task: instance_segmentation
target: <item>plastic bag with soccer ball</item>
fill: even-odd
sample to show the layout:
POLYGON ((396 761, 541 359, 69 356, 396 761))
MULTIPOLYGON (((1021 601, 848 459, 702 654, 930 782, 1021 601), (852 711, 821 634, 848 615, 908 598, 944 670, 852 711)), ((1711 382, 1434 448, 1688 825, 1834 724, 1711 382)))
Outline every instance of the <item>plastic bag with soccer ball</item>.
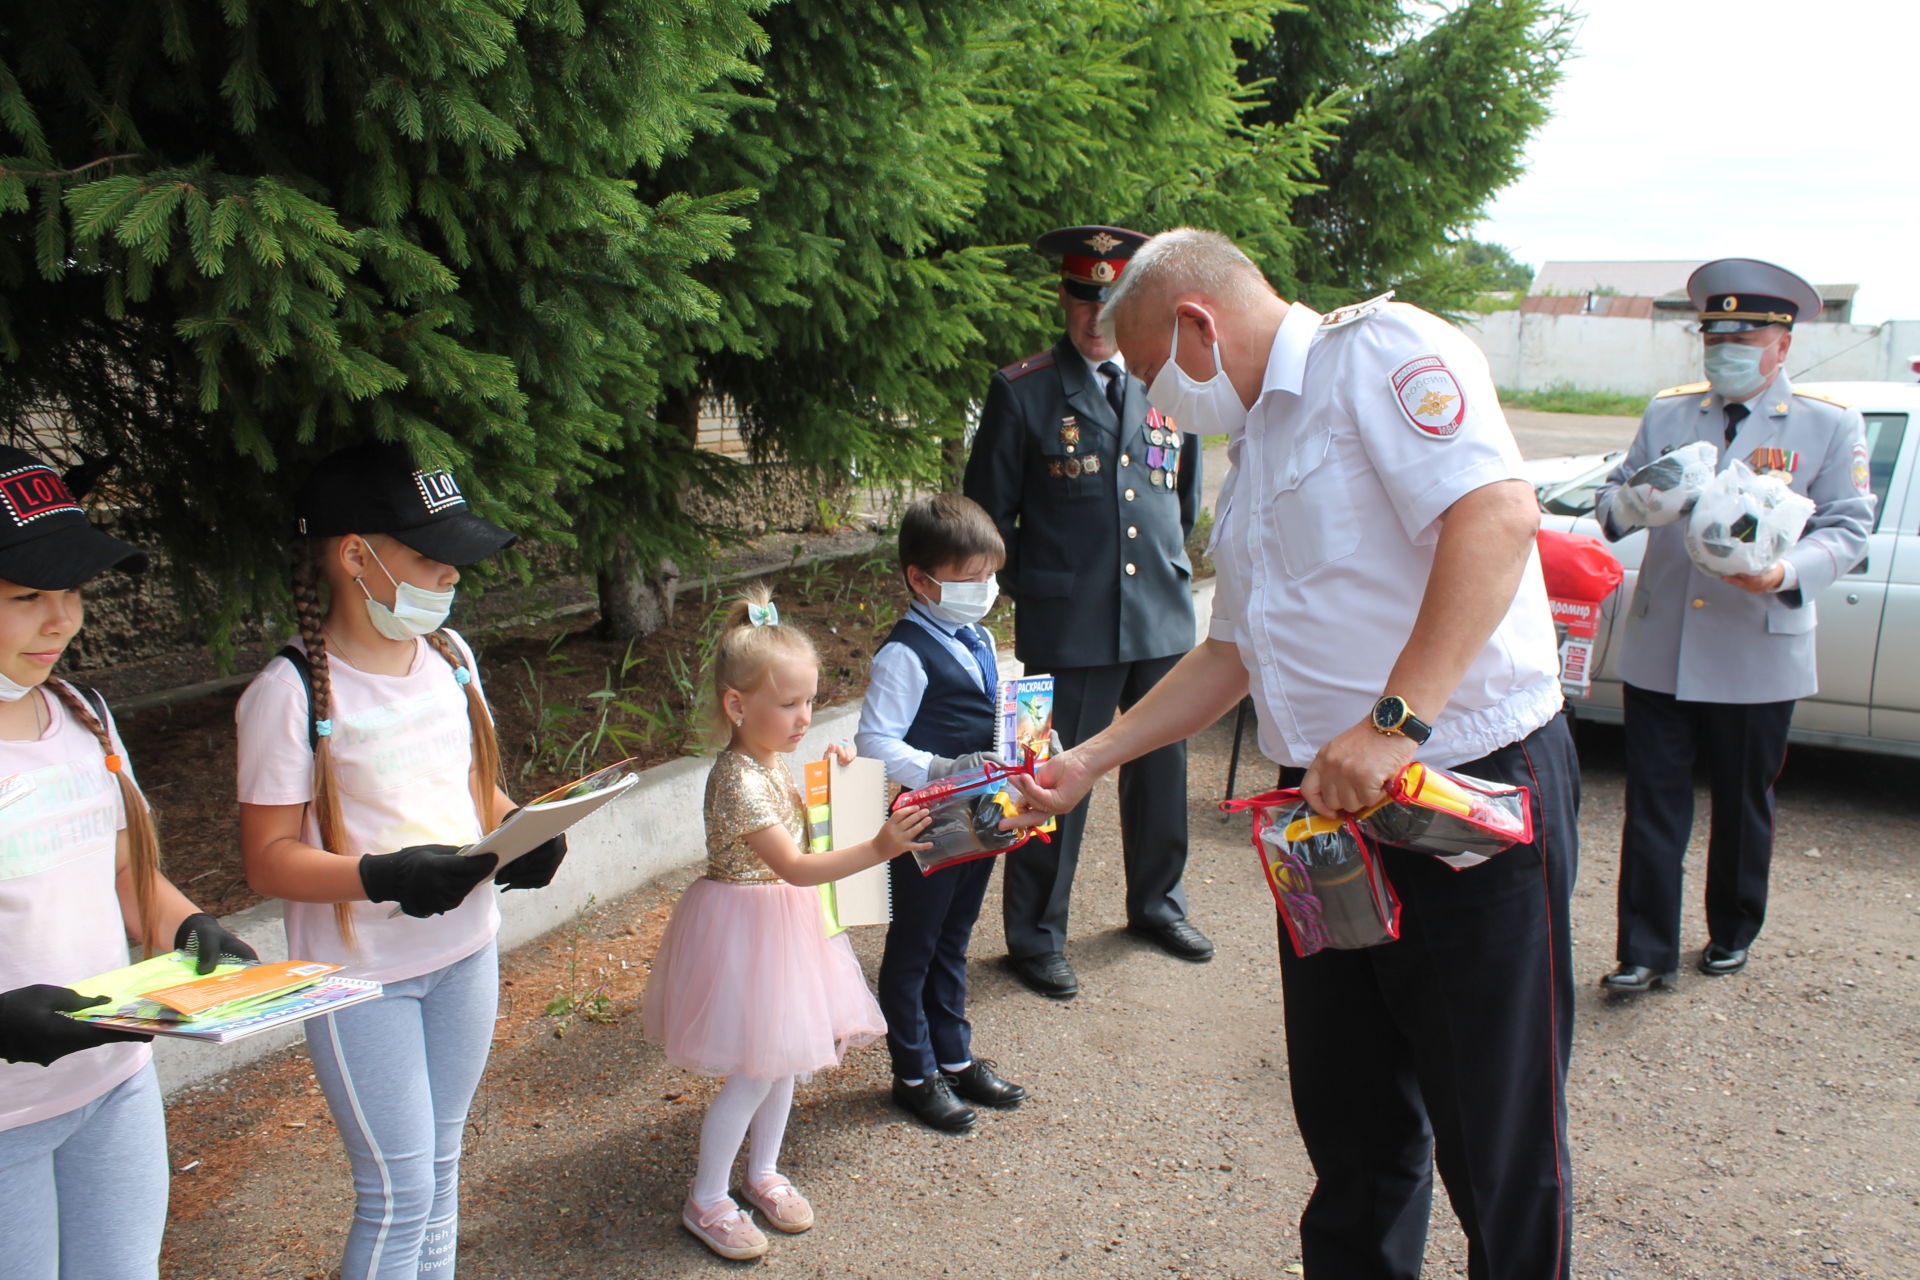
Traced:
POLYGON ((1702 571, 1719 576, 1754 574, 1770 569, 1799 538, 1816 507, 1812 500, 1795 492, 1777 476, 1756 474, 1745 462, 1737 459, 1730 461, 1701 494, 1690 515, 1685 540, 1689 556, 1702 571))

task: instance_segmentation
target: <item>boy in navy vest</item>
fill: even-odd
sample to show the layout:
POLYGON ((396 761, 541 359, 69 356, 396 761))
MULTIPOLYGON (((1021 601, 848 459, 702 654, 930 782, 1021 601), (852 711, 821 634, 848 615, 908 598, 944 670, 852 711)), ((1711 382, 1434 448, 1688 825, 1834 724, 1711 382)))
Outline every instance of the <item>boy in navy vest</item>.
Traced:
MULTIPOLYGON (((994 575, 1006 558, 1003 540, 991 518, 974 502, 955 493, 921 499, 906 511, 899 533, 899 558, 912 604, 875 656, 856 739, 859 754, 884 761, 889 779, 910 789, 978 765, 993 752, 998 676, 993 639, 979 624, 998 595, 994 575)), ((945 1131, 965 1131, 977 1118, 965 1101, 998 1107, 1016 1106, 1026 1091, 999 1078, 991 1062, 973 1057, 966 1009, 966 950, 997 859, 977 859, 924 876, 911 853, 896 858, 892 870, 893 911, 879 972, 878 999, 887 1020, 895 1102, 925 1125, 945 1131)))

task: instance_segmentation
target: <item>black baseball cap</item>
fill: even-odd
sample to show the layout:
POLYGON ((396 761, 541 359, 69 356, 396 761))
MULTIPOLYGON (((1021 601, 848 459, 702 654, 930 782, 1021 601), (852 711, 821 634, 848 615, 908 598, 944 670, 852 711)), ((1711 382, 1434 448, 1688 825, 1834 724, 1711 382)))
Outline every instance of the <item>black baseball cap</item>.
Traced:
POLYGON ((337 451, 319 462, 294 500, 297 536, 324 537, 352 534, 387 534, 418 553, 447 565, 464 568, 515 543, 518 536, 472 514, 450 471, 420 469, 405 446, 396 443, 369 442, 337 451))
POLYGON ((0 578, 34 590, 67 590, 81 585, 118 566, 137 572, 148 565, 147 553, 94 528, 61 475, 43 461, 17 448, 0 445, 0 578))

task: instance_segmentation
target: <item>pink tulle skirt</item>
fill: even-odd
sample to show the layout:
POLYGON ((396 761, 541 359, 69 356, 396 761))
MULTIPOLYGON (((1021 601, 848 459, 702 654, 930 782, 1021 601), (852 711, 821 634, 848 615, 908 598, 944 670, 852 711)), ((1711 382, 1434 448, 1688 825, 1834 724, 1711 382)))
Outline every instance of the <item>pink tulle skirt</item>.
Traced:
POLYGON ((701 878, 684 891, 665 930, 645 995, 643 1022, 646 1035, 664 1046, 667 1059, 677 1067, 704 1075, 778 1078, 838 1065, 846 1051, 884 1036, 885 1022, 845 934, 828 939, 817 889, 780 883, 740 884, 701 878))

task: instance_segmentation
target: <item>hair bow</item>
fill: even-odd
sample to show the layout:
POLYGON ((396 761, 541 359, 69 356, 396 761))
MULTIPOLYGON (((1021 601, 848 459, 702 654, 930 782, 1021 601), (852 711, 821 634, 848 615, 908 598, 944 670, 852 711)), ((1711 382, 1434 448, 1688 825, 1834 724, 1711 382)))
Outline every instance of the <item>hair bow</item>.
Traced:
POLYGON ((765 605, 749 603, 748 618, 750 624, 756 627, 780 625, 780 619, 777 607, 769 600, 765 605))

